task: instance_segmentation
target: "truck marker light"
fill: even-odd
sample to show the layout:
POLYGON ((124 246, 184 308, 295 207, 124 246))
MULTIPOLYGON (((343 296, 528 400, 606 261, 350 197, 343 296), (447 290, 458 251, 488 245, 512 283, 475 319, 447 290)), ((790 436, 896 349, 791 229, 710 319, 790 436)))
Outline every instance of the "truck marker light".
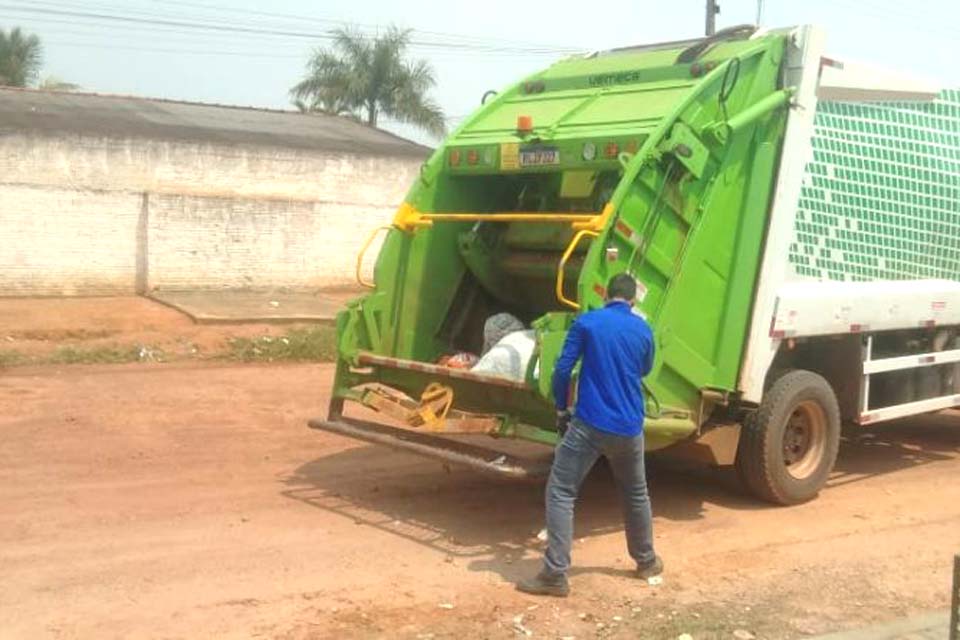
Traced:
POLYGON ((690 69, 690 73, 692 77, 697 77, 701 76, 703 72, 703 68, 699 62, 696 62, 691 65, 690 69))
POLYGON ((587 161, 591 161, 595 159, 596 155, 596 145, 591 142, 586 142, 583 146, 582 151, 582 155, 583 159, 587 161))
POLYGON ((608 158, 616 158, 619 152, 619 145, 615 142, 609 142, 605 147, 605 156, 608 158))
POLYGON ((615 229, 630 243, 635 246, 639 246, 640 242, 640 235, 632 228, 621 220, 618 219, 615 224, 615 229))
POLYGON ((467 160, 468 164, 472 165, 476 165, 479 160, 479 153, 474 149, 470 149, 467 154, 467 160))
POLYGON ((533 121, 531 115, 518 115, 517 120, 517 131, 521 133, 528 133, 532 132, 533 128, 533 121))
POLYGON ((461 155, 460 151, 455 149, 450 152, 449 157, 449 162, 451 166, 459 166, 461 159, 461 155))

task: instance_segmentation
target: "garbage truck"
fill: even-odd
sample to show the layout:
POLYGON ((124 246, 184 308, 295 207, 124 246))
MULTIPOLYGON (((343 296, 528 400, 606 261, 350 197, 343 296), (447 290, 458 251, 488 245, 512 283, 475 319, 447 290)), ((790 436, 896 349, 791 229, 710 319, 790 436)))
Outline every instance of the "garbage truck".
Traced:
POLYGON ((604 306, 609 278, 627 272, 639 284, 634 312, 645 317, 655 332, 655 366, 644 382, 646 447, 735 468, 747 491, 777 505, 803 502, 818 495, 837 459, 842 425, 854 428, 960 405, 960 93, 824 56, 824 34, 813 25, 771 30, 742 25, 705 38, 572 55, 500 92, 488 91, 479 107, 431 154, 389 226, 374 231, 357 260, 357 278, 370 291, 347 305, 336 319, 338 356, 328 416, 310 421, 311 427, 512 478, 538 477, 544 463, 503 452, 482 436, 556 444, 551 378, 567 332, 579 314, 604 306), (464 366, 459 354, 482 355, 484 326, 490 317, 509 312, 533 338, 518 374, 510 375, 464 366), (381 239, 371 278, 362 254, 381 239))

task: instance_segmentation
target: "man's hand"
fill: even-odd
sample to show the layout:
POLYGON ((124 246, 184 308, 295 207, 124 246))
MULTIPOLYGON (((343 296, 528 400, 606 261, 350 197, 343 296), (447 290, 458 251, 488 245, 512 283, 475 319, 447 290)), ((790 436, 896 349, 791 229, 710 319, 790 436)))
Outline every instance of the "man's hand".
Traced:
POLYGON ((556 430, 561 439, 569 428, 572 417, 571 411, 567 410, 559 411, 558 409, 556 417, 556 430))

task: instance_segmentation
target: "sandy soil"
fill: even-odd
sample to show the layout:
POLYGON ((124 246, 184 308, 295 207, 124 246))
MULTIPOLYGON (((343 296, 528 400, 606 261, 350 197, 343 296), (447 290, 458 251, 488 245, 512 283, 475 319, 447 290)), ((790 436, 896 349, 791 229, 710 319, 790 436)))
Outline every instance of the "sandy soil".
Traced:
POLYGON ((223 352, 229 339, 233 337, 278 336, 297 325, 246 323, 207 325, 195 324, 187 315, 149 299, 132 297, 69 298, 6 298, 0 305, 0 350, 11 350, 28 357, 48 355, 61 346, 86 349, 139 346, 162 355, 162 360, 200 359, 223 352))
POLYGON ((793 508, 768 508, 742 496, 728 474, 654 463, 651 470, 657 544, 668 565, 663 585, 652 587, 631 578, 610 476, 601 468, 589 479, 579 506, 571 598, 543 601, 514 592, 511 581, 538 568, 542 487, 498 482, 430 461, 306 429, 305 419, 322 411, 332 372, 329 366, 218 366, 194 364, 9 369, 0 373, 0 630, 2 638, 198 638, 481 638, 564 637, 727 638, 740 628, 764 638, 790 638, 947 606, 950 559, 960 546, 960 415, 941 415, 876 429, 845 441, 831 486, 813 503, 793 508))

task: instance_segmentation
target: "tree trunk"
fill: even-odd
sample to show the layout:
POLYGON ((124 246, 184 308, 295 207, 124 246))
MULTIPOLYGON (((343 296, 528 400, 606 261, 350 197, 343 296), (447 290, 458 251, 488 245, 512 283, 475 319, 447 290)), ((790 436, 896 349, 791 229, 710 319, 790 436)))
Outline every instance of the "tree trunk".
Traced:
POLYGON ((378 117, 376 101, 372 100, 368 102, 368 113, 367 124, 375 127, 377 124, 377 115, 378 117))

